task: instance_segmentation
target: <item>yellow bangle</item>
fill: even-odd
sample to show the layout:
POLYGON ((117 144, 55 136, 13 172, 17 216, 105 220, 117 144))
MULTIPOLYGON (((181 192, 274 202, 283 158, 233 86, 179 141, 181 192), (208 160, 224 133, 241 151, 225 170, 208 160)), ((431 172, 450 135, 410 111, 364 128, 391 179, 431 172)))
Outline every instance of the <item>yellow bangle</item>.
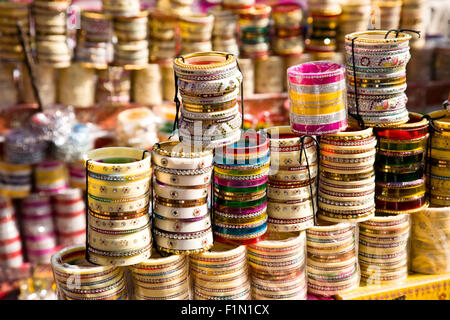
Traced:
POLYGON ((265 173, 269 171, 270 164, 267 164, 260 168, 251 170, 228 170, 217 167, 214 167, 214 171, 218 173, 223 175, 234 176, 244 176, 259 175, 265 173))
POLYGON ((291 104, 291 109, 293 113, 307 115, 320 115, 334 113, 342 110, 345 108, 345 104, 341 101, 340 103, 326 107, 314 107, 296 106, 295 104, 291 104))
POLYGON ((289 93, 289 97, 292 101, 300 103, 313 103, 321 105, 325 102, 332 101, 338 101, 344 98, 344 90, 339 90, 339 91, 328 93, 323 93, 319 94, 313 93, 299 93, 294 91, 290 91, 289 93))

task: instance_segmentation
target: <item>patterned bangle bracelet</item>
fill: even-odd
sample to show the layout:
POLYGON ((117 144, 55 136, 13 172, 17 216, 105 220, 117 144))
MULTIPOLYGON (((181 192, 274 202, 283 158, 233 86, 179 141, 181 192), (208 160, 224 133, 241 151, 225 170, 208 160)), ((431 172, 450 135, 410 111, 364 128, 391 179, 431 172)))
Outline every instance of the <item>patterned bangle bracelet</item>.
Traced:
POLYGON ((90 160, 86 168, 92 173, 106 175, 135 175, 144 174, 150 171, 150 154, 137 149, 118 147, 113 147, 109 148, 103 148, 94 150, 86 154, 85 160, 90 160), (142 158, 144 160, 137 160, 142 158))

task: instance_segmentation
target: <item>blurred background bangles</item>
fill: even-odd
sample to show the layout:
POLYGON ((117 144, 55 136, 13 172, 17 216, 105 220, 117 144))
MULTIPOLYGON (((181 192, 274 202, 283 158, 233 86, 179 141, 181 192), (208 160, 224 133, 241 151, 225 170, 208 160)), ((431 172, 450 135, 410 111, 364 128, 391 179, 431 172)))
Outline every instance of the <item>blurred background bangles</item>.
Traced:
POLYGON ((20 235, 20 231, 14 207, 10 199, 0 194, 0 266, 6 268, 17 268, 22 266, 24 260, 23 256, 21 239, 20 235))
POLYGON ((150 160, 150 153, 138 149, 113 147, 93 150, 86 154, 85 158, 86 162, 87 176, 89 217, 93 216, 97 219, 88 219, 87 244, 87 259, 94 264, 124 266, 138 263, 150 257, 152 241, 150 229, 152 224, 148 213, 149 193, 149 186, 152 172, 150 160), (130 228, 126 225, 126 220, 135 215, 137 211, 145 217, 130 228), (90 186, 97 186, 95 193, 90 186), (132 184, 138 184, 133 186, 133 192, 130 193, 132 184))

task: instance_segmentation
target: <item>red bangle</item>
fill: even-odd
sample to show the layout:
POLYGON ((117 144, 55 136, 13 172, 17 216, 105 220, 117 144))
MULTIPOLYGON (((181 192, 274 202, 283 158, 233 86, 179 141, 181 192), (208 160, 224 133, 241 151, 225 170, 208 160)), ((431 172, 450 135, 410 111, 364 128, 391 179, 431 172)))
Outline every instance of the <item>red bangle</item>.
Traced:
POLYGON ((260 154, 265 152, 269 150, 269 140, 266 135, 262 135, 258 133, 252 132, 243 132, 240 141, 248 141, 257 144, 250 146, 233 146, 239 143, 239 142, 231 145, 222 147, 221 152, 220 149, 216 149, 220 154, 227 155, 241 155, 260 154))
POLYGON ((82 198, 78 198, 74 199, 64 200, 59 200, 55 199, 55 203, 61 205, 71 205, 84 200, 80 199, 82 198))
POLYGON ((82 230, 69 233, 66 233, 58 232, 58 237, 61 237, 68 238, 81 235, 85 233, 86 233, 86 229, 84 229, 82 230))
POLYGON ((15 219, 15 214, 13 214, 11 215, 6 217, 0 218, 0 224, 5 223, 11 221, 15 219))
POLYGON ((6 254, 0 254, 0 259, 4 259, 2 260, 14 258, 22 255, 22 250, 18 250, 18 251, 6 254))
POLYGON ((247 240, 234 240, 226 238, 221 237, 214 234, 214 240, 218 242, 233 245, 246 245, 253 244, 257 243, 266 239, 267 235, 267 233, 265 233, 265 234, 258 237, 247 240))
POLYGON ((60 218, 72 218, 81 215, 85 213, 85 209, 84 209, 74 213, 59 213, 61 212, 55 213, 55 217, 60 218))
POLYGON ((420 138, 425 136, 428 132, 428 121, 423 119, 421 114, 409 112, 410 119, 407 123, 396 128, 379 129, 375 128, 374 131, 377 136, 380 137, 395 139, 400 140, 408 140, 420 138))
POLYGON ((6 245, 11 244, 17 241, 20 241, 20 236, 17 236, 17 237, 9 239, 4 240, 0 240, 0 246, 2 246, 6 245))
POLYGON ((425 196, 424 196, 417 199, 401 202, 389 201, 385 201, 376 199, 376 209, 379 210, 400 211, 417 209, 421 207, 425 204, 426 200, 425 201, 425 196))

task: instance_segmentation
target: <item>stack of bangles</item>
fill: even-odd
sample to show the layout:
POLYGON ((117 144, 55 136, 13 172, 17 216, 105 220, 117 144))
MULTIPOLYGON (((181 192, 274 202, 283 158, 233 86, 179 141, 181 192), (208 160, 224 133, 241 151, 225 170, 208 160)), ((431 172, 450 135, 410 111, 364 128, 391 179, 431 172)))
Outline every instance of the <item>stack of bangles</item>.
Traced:
POLYGON ((14 199, 19 198, 23 198, 27 196, 31 191, 32 187, 32 175, 33 173, 31 165, 24 164, 26 165, 7 163, 0 160, 0 194, 14 199))
POLYGON ((128 300, 128 294, 126 280, 124 277, 124 271, 120 268, 109 266, 97 266, 92 264, 85 260, 85 252, 86 250, 84 245, 75 245, 63 249, 52 256, 51 263, 53 274, 56 284, 58 300, 128 300))
POLYGON ((128 266, 141 262, 150 257, 152 244, 151 225, 149 214, 149 203, 151 170, 150 153, 132 148, 116 147, 98 149, 88 152, 86 156, 88 213, 87 242, 86 258, 89 262, 100 265, 128 266))
POLYGON ((318 173, 317 162, 317 154, 315 142, 312 138, 308 137, 304 140, 302 150, 302 139, 293 133, 289 126, 280 126, 267 129, 267 133, 270 145, 270 169, 268 181, 267 194, 268 227, 270 231, 279 232, 290 232, 304 230, 314 225, 314 216, 317 210, 317 203, 314 203, 317 189, 317 177, 318 173))
POLYGON ((0 195, 0 268, 18 268, 22 266, 24 259, 23 260, 22 247, 19 226, 17 222, 15 210, 13 205, 10 199, 0 195))
POLYGON ((232 54, 237 57, 239 56, 239 47, 237 43, 236 34, 236 29, 238 21, 238 17, 233 12, 229 10, 225 10, 219 5, 210 8, 208 12, 214 16, 214 23, 212 35, 213 37, 213 42, 212 46, 214 51, 228 52, 232 54))
MULTIPOLYGON (((347 85, 349 112, 354 115, 360 114, 366 126, 379 127, 399 125, 408 122, 408 112, 406 108, 407 99, 405 92, 407 86, 406 79, 406 66, 410 58, 409 43, 411 36, 405 33, 399 33, 398 37, 392 32, 385 38, 388 31, 376 30, 357 32, 346 35, 345 40, 347 75, 347 85)), ((351 118, 352 124, 356 121, 351 118)))
POLYGON ((431 151, 428 157, 429 165, 431 169, 429 173, 430 185, 429 195, 430 201, 430 205, 437 207, 450 207, 450 108, 446 111, 436 111, 429 114, 433 120, 434 126, 441 131, 434 130, 430 138, 431 146, 431 151))
POLYGON ((262 3, 258 3, 245 10, 240 10, 238 23, 239 23, 241 34, 240 56, 243 58, 260 59, 268 58, 270 49, 269 34, 269 27, 271 10, 271 6, 262 3))
POLYGON ((65 190, 68 184, 66 180, 66 170, 65 165, 63 162, 55 160, 47 160, 40 163, 35 166, 34 175, 35 181, 36 191, 44 193, 48 195, 55 195, 65 190))
POLYGON ((33 263, 38 264, 48 264, 56 250, 57 242, 53 218, 51 202, 50 196, 48 196, 36 193, 32 193, 22 201, 22 206, 21 219, 23 223, 23 233, 25 241, 25 246, 28 260, 33 263))
POLYGON ((294 3, 281 3, 273 6, 272 9, 272 16, 274 23, 274 33, 272 39, 272 47, 275 54, 283 56, 298 56, 302 54, 304 50, 302 32, 302 25, 301 25, 303 17, 302 7, 298 4, 294 3))
POLYGON ((54 203, 55 225, 59 244, 65 246, 80 244, 85 244, 86 240, 86 209, 84 199, 84 193, 80 189, 70 188, 59 194, 54 196, 54 203))
POLYGON ((225 10, 229 10, 236 14, 238 14, 242 11, 248 10, 251 7, 255 5, 255 0, 223 0, 222 6, 225 10))
POLYGON ((320 164, 319 169, 320 173, 319 192, 319 211, 318 216, 323 220, 334 222, 357 222, 370 219, 375 213, 375 174, 374 167, 377 141, 371 127, 363 130, 351 129, 331 135, 322 136, 320 142, 320 164))
POLYGON ((83 190, 85 190, 86 186, 86 168, 85 170, 84 160, 77 160, 79 161, 72 162, 67 164, 68 167, 69 185, 72 188, 77 188, 83 190))
POLYGON ((379 141, 377 148, 376 173, 376 206, 377 214, 395 214, 414 213, 421 210, 426 204, 425 165, 425 158, 427 146, 428 135, 428 120, 422 118, 421 114, 410 113, 408 122, 402 125, 393 127, 380 128, 376 130, 379 141))
POLYGON ((187 255, 170 255, 166 257, 161 256, 154 248, 150 259, 129 267, 133 281, 134 290, 134 299, 139 300, 188 300, 190 297, 189 283, 188 260, 187 255))
POLYGON ((450 245, 450 206, 437 208, 428 207, 411 216, 411 241, 410 239, 411 271, 424 274, 444 274, 450 272, 450 256, 448 252, 450 245))
POLYGON ((270 161, 269 152, 269 140, 266 135, 253 132, 243 132, 241 140, 233 145, 217 149, 215 153, 214 180, 214 241, 243 245, 254 243, 264 239, 267 229, 267 201, 266 192, 270 161))
POLYGON ((245 246, 232 246, 216 242, 210 251, 205 252, 201 254, 195 254, 190 256, 190 270, 193 282, 193 286, 194 300, 251 300, 251 293, 250 280, 245 246))
POLYGON ((150 61, 155 61, 173 59, 176 55, 176 47, 177 45, 175 35, 176 37, 177 19, 173 13, 164 11, 155 8, 154 10, 150 11, 148 19, 149 48, 150 61))
POLYGON ((213 168, 213 155, 212 150, 196 150, 190 145, 186 145, 177 141, 168 141, 155 144, 152 150, 152 158, 155 175, 153 183, 155 198, 153 229, 156 244, 158 249, 166 252, 178 254, 203 252, 213 246, 213 238, 210 215, 208 209, 208 191, 211 184, 211 176, 213 168))
POLYGON ((242 118, 237 101, 240 91, 240 85, 242 81, 242 74, 238 69, 236 59, 233 55, 221 52, 198 52, 179 57, 174 60, 174 67, 178 88, 182 98, 181 116, 179 124, 179 130, 180 140, 189 144, 202 145, 209 148, 214 148, 234 143, 240 139, 242 118))
POLYGON ((336 295, 357 288, 359 284, 357 250, 355 236, 356 225, 349 223, 344 223, 334 224, 323 222, 319 220, 317 225, 306 230, 307 241, 307 262, 308 292, 312 294, 327 296, 336 295))
POLYGON ((212 50, 212 41, 211 43, 214 20, 214 16, 212 14, 204 13, 191 13, 191 14, 179 16, 178 20, 181 42, 180 54, 188 54, 194 52, 207 52, 212 50))
POLYGON ((287 71, 290 108, 290 121, 293 131, 298 134, 307 135, 322 135, 335 133, 347 129, 347 112, 345 102, 345 70, 344 66, 332 62, 322 61, 320 62, 310 62, 290 67, 287 71))
POLYGON ((334 1, 322 0, 308 0, 308 10, 310 14, 309 21, 311 28, 311 33, 306 41, 306 48, 308 52, 335 52, 337 48, 337 41, 336 41, 338 26, 338 18, 342 11, 341 6, 334 1))
POLYGON ((269 233, 267 239, 256 244, 249 245, 247 254, 251 272, 252 286, 252 299, 257 300, 306 300, 307 296, 307 282, 305 266, 306 262, 305 251, 306 242, 305 231, 293 233, 269 233))
POLYGON ((399 282, 406 279, 408 274, 407 256, 410 225, 410 215, 406 214, 391 216, 376 216, 370 220, 359 223, 359 263, 361 275, 361 282, 368 285, 374 285, 391 284, 399 282))

